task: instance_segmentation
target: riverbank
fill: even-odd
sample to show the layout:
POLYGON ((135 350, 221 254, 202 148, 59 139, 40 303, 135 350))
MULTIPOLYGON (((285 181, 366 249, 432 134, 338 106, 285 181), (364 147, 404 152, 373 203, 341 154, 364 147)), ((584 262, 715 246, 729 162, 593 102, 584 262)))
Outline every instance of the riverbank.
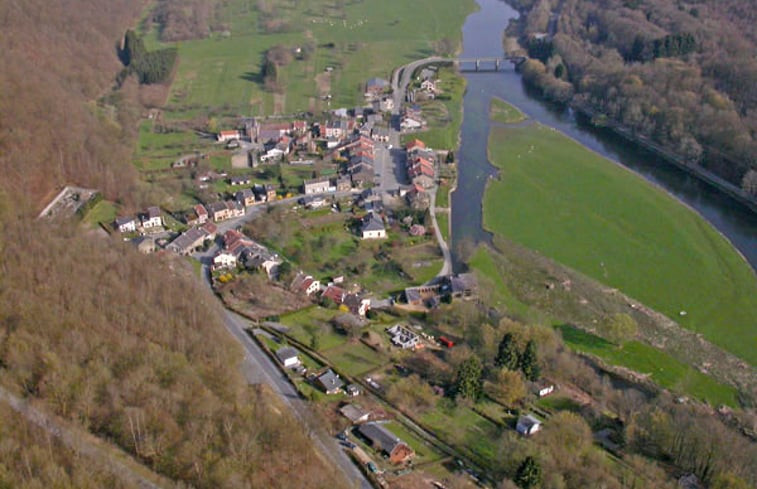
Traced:
POLYGON ((604 118, 602 125, 598 125, 594 122, 604 116, 587 107, 577 104, 571 104, 571 108, 581 115, 592 121, 591 124, 600 129, 606 129, 621 137, 627 141, 640 146, 656 155, 669 164, 671 164, 726 194, 753 212, 757 214, 757 196, 752 196, 739 187, 697 164, 689 164, 680 156, 648 139, 635 135, 632 131, 615 121, 604 118))
POLYGON ((755 339, 750 327, 757 314, 757 277, 727 240, 695 213, 660 189, 654 187, 637 175, 616 166, 553 129, 538 125, 526 127, 492 129, 490 140, 491 162, 501 170, 503 178, 491 181, 484 195, 483 215, 485 228, 554 259, 610 286, 615 287, 676 321, 687 329, 703 334, 708 340, 755 365, 757 358, 751 346, 755 339))

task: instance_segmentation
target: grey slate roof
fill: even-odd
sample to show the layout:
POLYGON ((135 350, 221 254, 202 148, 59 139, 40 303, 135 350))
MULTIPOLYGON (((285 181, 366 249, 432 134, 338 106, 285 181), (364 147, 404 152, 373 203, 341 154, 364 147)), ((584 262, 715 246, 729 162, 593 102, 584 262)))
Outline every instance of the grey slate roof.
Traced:
POLYGON ((287 360, 292 358, 296 358, 298 356, 298 352, 295 348, 291 347, 283 347, 276 351, 276 355, 279 360, 283 363, 287 360))
POLYGON ((358 431, 364 436, 370 440, 375 444, 381 447, 382 450, 388 454, 391 454, 395 447, 403 441, 382 425, 375 422, 370 422, 359 426, 358 431))
POLYGON ((361 228, 362 232, 371 231, 376 231, 385 230, 384 224, 375 214, 371 213, 363 221, 361 228))
POLYGON ((320 376, 319 375, 318 380, 323 386, 327 391, 329 391, 341 388, 344 384, 341 378, 330 369, 329 369, 320 376))

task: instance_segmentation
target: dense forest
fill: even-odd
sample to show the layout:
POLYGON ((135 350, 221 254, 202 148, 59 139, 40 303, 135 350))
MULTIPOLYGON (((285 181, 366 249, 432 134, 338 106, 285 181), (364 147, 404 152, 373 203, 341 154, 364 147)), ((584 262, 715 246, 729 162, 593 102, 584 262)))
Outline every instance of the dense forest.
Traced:
MULTIPOLYGON (((89 232, 75 222, 53 223, 33 218, 47 200, 65 183, 99 188, 106 197, 133 208, 145 205, 131 160, 141 108, 138 83, 131 76, 117 92, 112 89, 121 66, 116 52, 123 33, 138 19, 142 4, 128 0, 72 0, 54 4, 32 1, 0 3, 0 26, 3 32, 0 53, 0 235, 0 384, 7 390, 99 437, 104 444, 114 443, 155 472, 194 487, 343 487, 344 482, 316 456, 307 436, 285 409, 276 409, 277 399, 264 388, 250 388, 240 373, 241 350, 221 325, 218 305, 184 261, 142 256, 122 243, 89 232)), ((0 399, 0 484, 4 487, 130 487, 129 483, 113 478, 6 408, 0 399)))
POLYGON ((507 33, 519 37, 530 58, 523 67, 524 79, 541 89, 546 97, 564 103, 570 103, 593 116, 595 122, 617 124, 635 138, 658 146, 677 155, 684 164, 703 166, 752 195, 757 195, 757 39, 754 26, 757 21, 753 2, 746 0, 702 0, 691 2, 668 0, 512 0, 513 4, 524 13, 517 26, 512 26, 507 33))

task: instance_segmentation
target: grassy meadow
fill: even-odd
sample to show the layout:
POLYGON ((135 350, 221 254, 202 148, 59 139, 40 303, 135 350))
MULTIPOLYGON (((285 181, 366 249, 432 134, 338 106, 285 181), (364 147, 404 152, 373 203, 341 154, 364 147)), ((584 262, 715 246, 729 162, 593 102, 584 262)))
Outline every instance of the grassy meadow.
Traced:
MULTIPOLYGON (((362 102, 363 83, 369 78, 376 76, 389 78, 392 68, 433 53, 436 42, 446 37, 459 41, 461 27, 467 13, 475 8, 475 1, 436 0, 364 2, 337 3, 325 0, 309 0, 294 2, 278 2, 272 15, 284 25, 280 32, 266 33, 254 3, 240 0, 232 0, 223 5, 223 21, 231 26, 229 35, 214 34, 210 38, 177 43, 180 61, 168 102, 168 117, 190 118, 211 109, 222 109, 230 114, 255 115, 326 109, 319 97, 327 92, 333 95, 332 106, 351 106, 362 102), (281 97, 263 89, 261 68, 265 50, 278 45, 294 48, 310 46, 313 51, 302 59, 293 61, 280 69, 279 80, 284 89, 281 97), (325 74, 326 67, 334 67, 333 73, 325 74)), ((148 33, 147 43, 150 48, 161 46, 153 33, 148 33)))
POLYGON ((489 116, 492 121, 498 122, 504 124, 511 124, 520 122, 525 120, 526 116, 517 108, 501 99, 493 97, 490 104, 489 116))
POLYGON ((642 374, 648 375, 657 384, 674 392, 684 393, 715 406, 723 404, 734 407, 738 406, 738 393, 737 389, 720 383, 690 366, 678 361, 660 350, 637 341, 631 341, 620 347, 601 338, 568 325, 564 325, 559 327, 566 345, 578 351, 594 354, 609 363, 626 367, 642 374))
POLYGON ((617 288, 692 330, 701 333, 706 339, 755 365, 757 361, 757 329, 757 277, 728 241, 697 214, 638 176, 608 161, 554 130, 535 124, 520 128, 493 128, 489 142, 490 160, 501 170, 501 178, 490 183, 484 198, 484 224, 487 229, 579 271, 611 287, 617 288))

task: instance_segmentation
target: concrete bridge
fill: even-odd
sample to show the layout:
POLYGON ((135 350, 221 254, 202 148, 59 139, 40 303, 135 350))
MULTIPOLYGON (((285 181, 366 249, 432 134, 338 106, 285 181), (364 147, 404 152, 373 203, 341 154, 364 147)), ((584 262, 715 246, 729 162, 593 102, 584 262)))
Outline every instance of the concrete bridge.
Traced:
POLYGON ((463 72, 499 71, 502 66, 507 62, 511 62, 517 65, 525 61, 525 57, 518 57, 482 57, 460 58, 452 60, 454 65, 458 71, 463 72))

